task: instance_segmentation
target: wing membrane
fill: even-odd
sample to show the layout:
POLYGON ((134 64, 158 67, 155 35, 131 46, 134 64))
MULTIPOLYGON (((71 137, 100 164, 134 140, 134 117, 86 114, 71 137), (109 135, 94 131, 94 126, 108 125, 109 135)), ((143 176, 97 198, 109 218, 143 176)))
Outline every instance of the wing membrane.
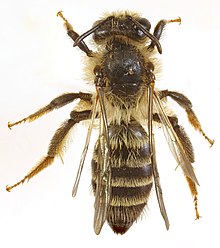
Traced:
POLYGON ((167 230, 169 229, 169 220, 167 215, 163 198, 162 189, 161 187, 159 173, 157 167, 156 158, 156 154, 154 138, 153 131, 152 123, 153 105, 153 98, 154 86, 154 82, 150 84, 148 88, 148 130, 149 142, 151 154, 151 162, 153 171, 154 183, 157 197, 160 210, 162 216, 164 220, 167 230))
POLYGON ((77 174, 72 191, 72 196, 75 197, 77 193, 79 183, 82 171, 84 164, 85 159, 88 149, 88 148, 90 141, 93 125, 95 117, 97 112, 98 98, 96 98, 94 104, 92 111, 92 114, 90 123, 87 134, 86 140, 83 151, 81 156, 80 163, 79 165, 77 174))
POLYGON ((97 92, 99 96, 99 101, 101 109, 100 121, 99 140, 99 150, 97 167, 97 175, 95 201, 94 208, 95 206, 94 223, 94 230, 96 234, 99 234, 105 221, 106 221, 111 195, 111 189, 110 185, 111 179, 111 172, 109 160, 110 155, 110 151, 108 131, 108 125, 106 113, 104 105, 104 101, 103 94, 101 88, 97 88, 97 92))
POLYGON ((166 210, 163 198, 162 188, 161 187, 159 173, 157 167, 156 158, 156 154, 154 141, 154 137, 152 137, 152 148, 153 146, 152 161, 151 159, 152 164, 154 180, 156 193, 159 205, 160 211, 165 223, 167 230, 169 229, 169 221, 166 210))

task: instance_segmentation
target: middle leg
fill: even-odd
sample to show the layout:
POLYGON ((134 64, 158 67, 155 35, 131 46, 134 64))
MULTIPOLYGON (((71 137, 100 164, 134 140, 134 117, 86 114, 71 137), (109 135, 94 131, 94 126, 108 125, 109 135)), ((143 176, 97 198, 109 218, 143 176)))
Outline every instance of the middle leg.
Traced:
POLYGON ((164 98, 168 96, 176 102, 186 111, 188 119, 191 125, 202 134, 205 139, 209 142, 211 146, 214 144, 214 140, 212 140, 207 136, 203 130, 201 125, 197 117, 192 108, 192 104, 190 100, 184 95, 178 92, 166 90, 164 90, 159 92, 160 99, 164 98))
POLYGON ((31 122, 50 112, 54 110, 62 107, 72 102, 77 99, 79 99, 83 100, 87 102, 91 102, 92 95, 88 93, 84 93, 81 92, 77 93, 66 93, 57 97, 54 99, 47 105, 39 109, 39 110, 32 114, 27 117, 23 118, 23 119, 13 123, 9 122, 8 123, 8 127, 10 128, 16 125, 27 121, 30 122, 31 122))

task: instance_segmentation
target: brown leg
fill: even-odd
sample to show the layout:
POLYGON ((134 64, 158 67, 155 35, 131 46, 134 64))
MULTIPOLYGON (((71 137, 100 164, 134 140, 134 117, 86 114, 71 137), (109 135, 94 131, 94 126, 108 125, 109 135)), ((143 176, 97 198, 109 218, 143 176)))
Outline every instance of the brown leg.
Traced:
POLYGON ((200 216, 198 210, 198 193, 196 185, 190 178, 186 176, 186 179, 188 183, 191 193, 193 197, 194 204, 196 215, 196 220, 200 218, 200 216))
MULTIPOLYGON (((178 124, 178 119, 175 117, 169 117, 169 119, 172 125, 174 130, 176 133, 178 137, 187 156, 188 160, 192 163, 194 162, 194 154, 193 147, 190 140, 183 127, 179 125, 178 124)), ((196 214, 196 219, 199 219, 198 206, 198 193, 196 184, 188 177, 186 175, 186 179, 188 183, 189 188, 193 197, 194 206, 196 214)))
POLYGON ((26 121, 31 122, 48 113, 54 110, 64 106, 67 104, 68 104, 76 99, 80 98, 81 99, 87 101, 91 101, 91 99, 92 95, 88 93, 84 93, 78 92, 80 93, 66 93, 53 99, 49 104, 43 107, 34 113, 23 119, 13 123, 8 122, 8 127, 10 128, 16 125, 26 121))
POLYGON ((6 186, 6 190, 9 191, 15 187, 16 187, 21 184, 22 184, 26 181, 28 181, 40 172, 46 168, 53 163, 55 157, 59 155, 62 156, 69 131, 75 124, 79 122, 90 118, 91 111, 89 110, 88 110, 80 112, 72 111, 70 116, 71 118, 62 123, 60 127, 55 133, 49 145, 47 156, 45 157, 34 167, 31 170, 23 179, 11 186, 6 186))
MULTIPOLYGON (((168 116, 168 118, 173 128, 177 135, 185 153, 190 163, 193 163, 194 161, 194 154, 193 147, 190 140, 183 127, 178 124, 178 120, 177 117, 168 116)), ((190 178, 186 176, 186 179, 192 195, 193 196, 193 200, 196 213, 196 219, 199 219, 198 206, 198 193, 196 185, 190 178)), ((160 123, 160 120, 158 114, 154 114, 153 116, 153 120, 159 123, 160 123)))
MULTIPOLYGON (((156 26, 154 30, 154 31, 153 35, 159 40, 161 37, 165 27, 168 23, 177 22, 181 23, 181 19, 179 16, 179 18, 171 20, 164 20, 164 19, 159 21, 156 26)), ((148 49, 153 49, 155 47, 155 43, 152 41, 148 47, 148 49)))
POLYGON ((209 142, 211 146, 214 144, 214 140, 212 140, 207 136, 203 130, 201 125, 196 115, 192 109, 192 104, 190 100, 185 96, 182 94, 178 92, 165 90, 159 92, 160 98, 163 98, 168 96, 170 97, 180 105, 186 111, 188 118, 189 121, 192 126, 202 134, 205 139, 209 142))
MULTIPOLYGON (((72 26, 63 15, 61 10, 57 14, 57 16, 60 16, 64 21, 64 25, 67 31, 68 36, 74 41, 79 37, 79 34, 74 31, 72 26)), ((91 57, 93 52, 88 48, 84 41, 80 41, 78 45, 77 45, 81 50, 87 54, 87 56, 91 57)))
MULTIPOLYGON (((189 138, 184 129, 181 125, 178 124, 178 117, 168 116, 168 118, 181 143, 185 153, 187 157, 191 164, 192 163, 194 162, 194 153, 192 144, 189 138)), ((161 123, 160 119, 158 115, 159 114, 153 114, 153 121, 155 121, 159 123, 161 123)))

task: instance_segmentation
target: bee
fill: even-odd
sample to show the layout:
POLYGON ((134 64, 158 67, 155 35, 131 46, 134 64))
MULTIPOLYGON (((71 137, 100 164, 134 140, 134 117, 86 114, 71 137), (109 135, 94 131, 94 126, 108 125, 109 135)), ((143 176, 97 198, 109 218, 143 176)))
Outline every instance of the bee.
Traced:
POLYGON ((92 131, 96 127, 99 131, 98 138, 95 144, 91 163, 92 171, 92 187, 95 198, 94 211, 94 232, 99 235, 103 225, 106 221, 115 233, 124 234, 141 215, 148 202, 149 196, 153 186, 155 187, 159 208, 167 229, 169 229, 169 221, 165 207, 156 159, 154 132, 154 123, 162 127, 169 147, 178 165, 182 169, 193 198, 196 218, 199 219, 197 192, 198 180, 193 169, 194 153, 192 144, 183 127, 179 125, 177 116, 167 106, 167 98, 174 100, 180 107, 184 109, 192 126, 203 135, 212 146, 214 142, 204 132, 198 119, 192 108, 192 103, 186 96, 179 92, 167 90, 159 90, 155 89, 156 75, 160 67, 158 55, 162 54, 160 39, 167 24, 175 22, 180 23, 180 18, 169 20, 160 20, 151 34, 151 23, 145 18, 136 13, 126 11, 122 12, 115 12, 102 18, 94 23, 91 29, 81 35, 75 32, 72 26, 63 15, 61 10, 56 15, 61 17, 68 35, 73 41, 73 46, 78 48, 85 53, 88 60, 86 64, 86 72, 88 77, 94 85, 94 93, 66 93, 55 98, 47 105, 25 118, 13 123, 8 123, 9 128, 24 122, 31 122, 48 113, 78 99, 81 99, 70 114, 70 118, 62 123, 55 133, 50 142, 47 154, 23 179, 11 186, 6 186, 7 192, 29 180, 53 163, 55 158, 63 153, 69 131, 78 123, 86 120, 90 120, 86 139, 73 189, 72 196, 76 195, 92 131), (93 38, 93 42, 97 47, 96 51, 90 50, 84 39, 91 34, 93 38))

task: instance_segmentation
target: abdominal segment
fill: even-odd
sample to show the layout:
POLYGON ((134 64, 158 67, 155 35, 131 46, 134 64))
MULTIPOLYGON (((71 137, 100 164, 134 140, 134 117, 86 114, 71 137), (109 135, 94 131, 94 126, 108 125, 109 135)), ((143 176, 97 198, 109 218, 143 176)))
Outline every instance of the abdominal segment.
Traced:
MULTIPOLYGON (((114 232, 122 234, 126 232, 130 227, 139 217, 147 203, 152 186, 152 169, 150 159, 149 144, 147 134, 141 125, 137 121, 133 121, 126 125, 122 123, 121 125, 110 125, 109 132, 111 155, 110 163, 111 169, 111 199, 107 219, 108 223, 114 232)), ((97 141, 92 162, 92 183, 94 194, 96 190, 96 183, 98 163, 98 155, 99 141, 97 141)))

